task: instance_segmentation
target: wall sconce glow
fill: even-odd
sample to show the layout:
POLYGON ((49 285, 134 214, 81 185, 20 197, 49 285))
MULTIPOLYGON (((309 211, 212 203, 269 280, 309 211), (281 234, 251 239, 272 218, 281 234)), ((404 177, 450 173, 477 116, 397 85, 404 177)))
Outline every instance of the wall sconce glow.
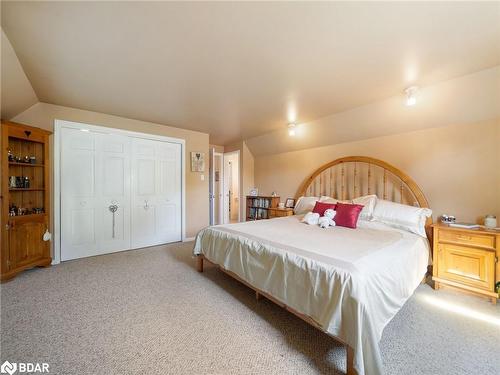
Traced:
POLYGON ((294 123, 289 123, 288 126, 288 132, 289 136, 293 137, 294 136, 296 135, 296 124, 294 123))
POLYGON ((405 89, 406 99, 406 105, 408 106, 412 106, 416 104, 416 96, 418 89, 418 87, 416 86, 412 86, 405 89))

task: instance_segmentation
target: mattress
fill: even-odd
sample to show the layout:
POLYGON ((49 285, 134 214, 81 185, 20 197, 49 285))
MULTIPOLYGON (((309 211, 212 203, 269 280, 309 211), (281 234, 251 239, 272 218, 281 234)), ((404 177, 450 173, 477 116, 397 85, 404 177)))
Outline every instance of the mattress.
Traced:
POLYGON ((322 228, 301 223, 301 215, 281 218, 208 227, 198 233, 194 249, 194 255, 202 254, 209 260, 236 274, 251 285, 271 295, 282 303, 311 318, 328 333, 339 338, 354 350, 354 367, 360 375, 383 374, 379 343, 384 328, 412 294, 425 275, 430 257, 429 244, 427 239, 403 230, 395 229, 379 222, 359 221, 357 229, 338 227, 322 228))

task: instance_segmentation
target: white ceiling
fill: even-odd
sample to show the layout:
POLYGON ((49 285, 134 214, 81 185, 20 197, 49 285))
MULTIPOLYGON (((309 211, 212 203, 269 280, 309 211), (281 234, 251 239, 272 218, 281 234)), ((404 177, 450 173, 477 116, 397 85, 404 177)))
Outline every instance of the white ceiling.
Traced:
POLYGON ((288 117, 295 111, 298 122, 306 122, 398 94, 407 86, 414 83, 424 86, 500 64, 500 3, 417 3, 290 3, 206 3, 124 2, 2 2, 2 25, 40 101, 207 132, 212 143, 223 144, 260 135, 284 127, 288 117))

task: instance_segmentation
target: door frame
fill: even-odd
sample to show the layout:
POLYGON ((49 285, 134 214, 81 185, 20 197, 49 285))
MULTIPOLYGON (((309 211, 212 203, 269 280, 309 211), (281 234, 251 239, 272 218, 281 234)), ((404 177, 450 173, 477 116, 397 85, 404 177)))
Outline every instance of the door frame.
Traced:
MULTIPOLYGON (((215 217, 215 198, 214 194, 215 186, 215 157, 221 157, 221 167, 219 179, 220 179, 220 184, 222 188, 222 198, 219 203, 219 216, 223 216, 224 212, 224 184, 223 186, 224 180, 223 181, 224 173, 224 152, 216 152, 214 148, 210 148, 210 177, 209 197, 210 213, 210 225, 214 225, 215 217)), ((220 223, 218 224, 222 224, 222 219, 220 223)))
MULTIPOLYGON (((223 224, 224 222, 225 212, 228 207, 226 207, 225 200, 226 186, 225 182, 226 172, 225 170, 226 166, 225 161, 226 156, 232 155, 234 154, 238 155, 238 222, 241 222, 241 213, 242 195, 241 172, 242 174, 241 167, 241 157, 240 150, 234 150, 236 151, 224 152, 223 155, 223 160, 222 158, 223 166, 223 171, 224 175, 223 186, 223 224)), ((231 220, 229 216, 229 224, 231 220)))
POLYGON ((64 120, 54 119, 54 138, 53 179, 53 198, 54 205, 53 209, 54 215, 54 228, 53 235, 54 251, 52 264, 59 264, 61 261, 61 194, 60 190, 61 178, 60 160, 62 148, 61 141, 61 136, 62 128, 69 128, 84 131, 92 131, 110 134, 116 134, 151 140, 163 141, 180 144, 181 148, 181 222, 181 235, 182 241, 186 241, 185 188, 185 173, 186 165, 185 161, 186 157, 185 152, 185 139, 170 137, 138 132, 103 126, 64 120))

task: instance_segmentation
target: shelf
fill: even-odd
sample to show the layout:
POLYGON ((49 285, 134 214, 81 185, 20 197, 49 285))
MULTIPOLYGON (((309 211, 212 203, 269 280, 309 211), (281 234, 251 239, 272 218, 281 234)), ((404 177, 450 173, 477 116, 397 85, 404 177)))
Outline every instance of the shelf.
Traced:
POLYGON ((47 213, 42 213, 40 214, 33 214, 14 216, 9 216, 9 220, 14 221, 20 221, 25 220, 29 221, 30 220, 44 217, 46 214, 47 213))
POLYGON ((249 208, 254 208, 263 209, 267 210, 272 208, 274 207, 266 207, 250 206, 246 206, 249 208))
POLYGON ((8 162, 9 166, 15 166, 32 167, 45 167, 45 165, 43 164, 34 164, 28 163, 12 162, 8 162))
POLYGON ((42 188, 9 188, 9 191, 39 191, 43 191, 46 189, 42 188))

